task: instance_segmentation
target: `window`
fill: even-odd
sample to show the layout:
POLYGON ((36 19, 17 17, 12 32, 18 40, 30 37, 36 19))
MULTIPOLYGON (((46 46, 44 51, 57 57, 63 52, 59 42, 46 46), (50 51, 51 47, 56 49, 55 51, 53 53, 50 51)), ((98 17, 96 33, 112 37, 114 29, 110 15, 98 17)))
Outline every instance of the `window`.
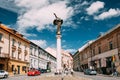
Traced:
POLYGON ((12 50, 12 57, 15 58, 15 54, 12 50))
POLYGON ((101 47, 99 45, 98 50, 99 55, 101 52, 101 47))
POLYGON ((93 49, 93 56, 95 56, 95 49, 93 49))
POLYGON ((25 46, 25 51, 27 47, 25 44, 24 48, 25 46))
POLYGON ((36 57, 36 48, 34 48, 34 54, 36 57))
POLYGON ((22 54, 18 53, 18 59, 21 59, 21 55, 22 54))
POLYGON ((18 60, 19 58, 19 52, 18 54, 18 60))
POLYGON ((27 55, 24 55, 24 60, 27 61, 27 55))
POLYGON ((30 62, 31 61, 30 63, 32 68, 33 67, 32 63, 33 65, 33 60, 31 58, 30 62))
POLYGON ((21 43, 22 42, 18 42, 18 47, 20 47, 21 43))
POLYGON ((109 49, 112 50, 113 49, 113 45, 112 41, 110 42, 109 43, 109 49))
POLYGON ((0 53, 1 55, 2 48, 1 46, 0 49, 0 53))
POLYGON ((4 35, 0 33, 0 41, 2 41, 2 36, 4 35))
POLYGON ((16 45, 15 44, 15 39, 12 39, 12 46, 16 45))
POLYGON ((30 51, 31 56, 32 54, 32 50, 33 48, 31 46, 30 51))
POLYGON ((14 54, 12 51, 12 56, 13 58, 14 54))
POLYGON ((36 60, 34 60, 34 66, 36 64, 36 60))
POLYGON ((120 51, 118 54, 119 60, 120 58, 120 51))
POLYGON ((32 64, 32 60, 31 58, 31 62, 32 64))

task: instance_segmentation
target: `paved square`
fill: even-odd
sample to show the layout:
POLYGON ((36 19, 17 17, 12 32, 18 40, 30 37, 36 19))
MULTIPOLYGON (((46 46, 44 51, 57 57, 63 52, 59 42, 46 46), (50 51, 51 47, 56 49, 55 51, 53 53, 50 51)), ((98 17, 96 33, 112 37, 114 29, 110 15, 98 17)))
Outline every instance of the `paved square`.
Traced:
MULTIPOLYGON (((63 77, 59 75, 54 75, 56 76, 41 76, 37 78, 34 79, 35 80, 93 80, 91 79, 85 78, 74 76, 68 75, 63 77)), ((32 79, 30 80, 33 80, 33 77, 32 79)))

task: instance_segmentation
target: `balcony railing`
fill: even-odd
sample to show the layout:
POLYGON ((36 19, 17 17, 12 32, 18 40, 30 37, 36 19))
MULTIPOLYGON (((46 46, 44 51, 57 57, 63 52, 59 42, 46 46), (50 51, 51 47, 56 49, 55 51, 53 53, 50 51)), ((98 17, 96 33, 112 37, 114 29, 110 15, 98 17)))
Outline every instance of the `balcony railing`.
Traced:
POLYGON ((13 53, 16 49, 16 46, 14 44, 12 47, 12 48, 13 53))
POLYGON ((5 53, 0 53, 0 57, 3 58, 9 58, 9 54, 5 53))
POLYGON ((19 46, 18 48, 18 52, 21 53, 22 51, 22 50, 19 46))

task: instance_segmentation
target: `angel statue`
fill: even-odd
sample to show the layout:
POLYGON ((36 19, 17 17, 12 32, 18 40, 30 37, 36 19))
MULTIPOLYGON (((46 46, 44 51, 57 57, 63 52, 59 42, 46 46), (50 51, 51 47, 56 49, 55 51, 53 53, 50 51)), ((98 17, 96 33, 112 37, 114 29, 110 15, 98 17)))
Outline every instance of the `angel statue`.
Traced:
POLYGON ((56 19, 53 21, 54 26, 55 25, 57 25, 57 30, 56 34, 59 35, 61 34, 60 29, 61 31, 61 25, 63 22, 63 20, 56 16, 55 12, 54 14, 56 19))

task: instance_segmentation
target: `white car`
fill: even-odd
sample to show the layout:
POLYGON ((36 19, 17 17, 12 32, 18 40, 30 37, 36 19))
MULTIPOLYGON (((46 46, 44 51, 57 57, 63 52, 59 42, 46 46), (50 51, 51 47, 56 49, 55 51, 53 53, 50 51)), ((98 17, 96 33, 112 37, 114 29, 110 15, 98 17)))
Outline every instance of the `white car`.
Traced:
POLYGON ((7 78, 9 74, 8 73, 8 72, 4 70, 0 70, 0 78, 7 78))

